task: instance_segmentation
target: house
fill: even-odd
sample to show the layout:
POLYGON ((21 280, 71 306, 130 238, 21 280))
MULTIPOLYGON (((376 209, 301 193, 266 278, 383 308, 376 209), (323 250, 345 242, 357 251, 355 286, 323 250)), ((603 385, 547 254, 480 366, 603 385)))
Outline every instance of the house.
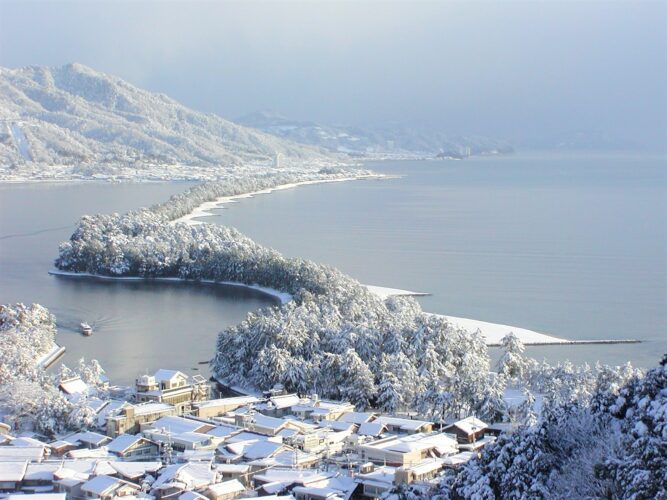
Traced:
POLYGON ((153 402, 170 404, 176 407, 177 414, 182 414, 190 410, 193 402, 208 400, 210 388, 205 378, 200 375, 190 377, 181 371, 160 369, 153 375, 144 375, 136 379, 136 401, 141 402, 153 402))
POLYGON ((138 435, 121 434, 107 444, 107 450, 114 455, 125 460, 143 460, 157 457, 159 453, 159 448, 157 443, 138 435))
POLYGON ((364 423, 369 422, 376 418, 376 414, 368 412, 356 412, 352 412, 346 413, 341 416, 337 421, 360 425, 364 423))
POLYGON ((84 447, 88 449, 96 449, 105 445, 111 441, 109 437, 99 433, 91 431, 72 434, 62 439, 62 441, 68 442, 73 444, 77 447, 84 447))
POLYGON ((151 493, 159 499, 166 498, 172 498, 181 493, 190 490, 202 491, 215 483, 216 473, 209 464, 189 463, 184 464, 176 464, 167 466, 152 485, 151 493))
POLYGON ((241 482, 236 479, 226 481, 211 485, 205 492, 206 496, 211 500, 230 500, 235 498, 245 492, 246 488, 241 482))
POLYGON ((141 483, 142 479, 148 474, 155 477, 157 476, 156 472, 162 468, 163 468, 163 464, 159 461, 111 461, 109 464, 120 478, 135 483, 141 483))
POLYGON ((406 434, 427 433, 432 431, 434 425, 432 422, 409 419, 386 416, 381 416, 373 420, 373 423, 384 425, 389 432, 400 434, 406 434))
POLYGON ((473 443, 484 436, 485 432, 488 427, 488 425, 479 419, 473 416, 471 416, 461 420, 460 420, 444 427, 442 431, 455 434, 459 443, 473 443))
POLYGON ((456 439, 452 436, 441 433, 427 435, 419 434, 403 436, 392 436, 358 446, 358 452, 363 460, 397 467, 418 464, 429 458, 437 458, 456 453, 458 449, 456 439))
POLYGON ((340 495, 338 491, 330 488, 320 487, 307 487, 297 486, 292 491, 292 495, 298 500, 342 500, 345 498, 340 495))
POLYGON ((381 498, 383 494, 389 491, 393 488, 396 469, 393 467, 388 467, 384 466, 376 469, 371 472, 357 475, 355 479, 356 482, 361 485, 361 490, 357 493, 363 498, 368 498, 377 499, 381 498))
POLYGON ((105 475, 99 475, 85 482, 81 487, 81 492, 88 498, 94 498, 102 500, 110 500, 121 497, 134 495, 140 491, 140 487, 132 483, 113 477, 105 475))
POLYGON ((256 409, 266 415, 276 417, 282 417, 291 414, 292 412, 291 408, 301 403, 301 398, 296 394, 282 394, 280 395, 272 395, 266 402, 256 405, 256 409))
POLYGON ((28 446, 0 446, 0 462, 23 462, 27 461, 32 462, 40 462, 45 458, 47 453, 46 448, 42 447, 28 446))
POLYGON ((68 397, 75 396, 88 393, 89 389, 88 385, 78 376, 74 376, 60 381, 58 388, 68 397))
POLYGON ((409 466, 404 466, 397 469, 395 473, 395 484, 410 484, 416 481, 427 481, 436 477, 443 470, 443 462, 439 459, 429 459, 417 464, 409 466))
POLYGON ((235 422, 238 427, 244 428, 250 431, 269 436, 274 436, 287 427, 288 423, 287 421, 280 418, 277 418, 264 415, 260 413, 252 412, 245 414, 235 416, 235 422))
POLYGON ((246 464, 216 464, 216 470, 223 480, 229 480, 234 479, 238 480, 247 487, 249 486, 251 477, 250 472, 251 466, 246 464))
POLYGON ((241 407, 248 406, 261 401, 253 396, 240 396, 197 402, 192 402, 192 407, 196 416, 202 418, 209 418, 224 415, 229 412, 237 409, 241 407))
POLYGON ((137 434, 140 430, 140 425, 156 421, 161 417, 175 415, 177 411, 173 405, 162 403, 142 403, 144 404, 122 406, 117 414, 112 413, 107 416, 106 427, 107 436, 114 437, 124 433, 137 434))
POLYGON ((303 401, 291 407, 292 414, 303 420, 309 419, 318 422, 325 419, 332 420, 336 420, 346 413, 350 413, 354 411, 354 405, 348 402, 344 402, 325 400, 320 400, 318 396, 314 393, 309 401, 303 401))
POLYGON ((0 461, 0 491, 17 491, 25 475, 28 463, 27 461, 0 461))

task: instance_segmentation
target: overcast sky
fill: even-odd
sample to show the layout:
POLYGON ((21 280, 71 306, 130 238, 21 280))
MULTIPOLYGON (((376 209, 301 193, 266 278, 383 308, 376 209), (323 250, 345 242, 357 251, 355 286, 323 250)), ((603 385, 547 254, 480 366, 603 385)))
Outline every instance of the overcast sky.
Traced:
POLYGON ((0 66, 13 67, 79 62, 123 78, 136 85, 167 94, 189 106, 233 118, 255 110, 272 109, 294 118, 356 124, 380 124, 389 121, 418 126, 441 128, 452 133, 487 135, 511 139, 563 137, 578 131, 594 131, 653 145, 664 144, 667 130, 667 2, 427 2, 236 2, 60 1, 0 0, 0 66))

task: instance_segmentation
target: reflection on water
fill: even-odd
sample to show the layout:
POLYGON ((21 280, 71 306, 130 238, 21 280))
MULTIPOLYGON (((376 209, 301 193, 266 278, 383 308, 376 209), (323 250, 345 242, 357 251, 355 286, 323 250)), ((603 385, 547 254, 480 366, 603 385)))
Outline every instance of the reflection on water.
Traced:
POLYGON ((643 366, 654 366, 667 348, 667 170, 664 158, 517 155, 508 157, 471 159, 464 161, 412 161, 373 163, 370 168, 404 177, 398 179, 310 186, 242 200, 206 220, 236 227, 255 240, 291 256, 299 256, 335 266, 365 283, 433 293, 419 300, 424 310, 528 328, 572 339, 643 339, 643 344, 625 345, 547 347, 528 349, 534 356, 577 361, 622 363, 628 360, 643 366))
POLYGON ((98 359, 114 382, 130 384, 138 374, 164 367, 207 373, 207 367, 198 363, 209 360, 214 352, 217 332, 225 327, 240 322, 249 311, 274 304, 274 300, 255 291, 214 285, 179 283, 121 282, 101 280, 58 277, 49 275, 59 242, 69 238, 79 217, 85 213, 123 212, 163 201, 173 194, 186 190, 188 183, 118 184, 79 183, 75 184, 34 184, 0 185, 0 303, 37 302, 46 306, 56 315, 59 331, 58 342, 67 348, 64 363, 72 365, 81 357, 98 359), (89 322, 95 330, 91 337, 85 337, 78 332, 81 321, 89 322))

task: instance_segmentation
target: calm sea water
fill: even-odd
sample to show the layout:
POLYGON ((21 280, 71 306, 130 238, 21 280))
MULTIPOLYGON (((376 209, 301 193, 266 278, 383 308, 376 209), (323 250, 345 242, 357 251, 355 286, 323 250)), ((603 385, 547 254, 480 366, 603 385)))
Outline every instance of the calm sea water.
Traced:
POLYGON ((591 156, 546 156, 526 155, 453 161, 412 161, 372 163, 368 166, 383 173, 403 175, 400 179, 309 186, 255 197, 229 206, 207 221, 235 226, 255 240, 291 256, 301 256, 338 267, 365 283, 433 293, 420 301, 426 311, 519 326, 571 339, 642 339, 642 344, 542 347, 528 350, 539 359, 618 363, 629 361, 640 366, 653 366, 667 350, 667 167, 664 159, 591 156))
MULTIPOLYGON (((362 181, 309 186, 246 199, 221 210, 207 221, 235 226, 259 242, 292 256, 302 256, 338 267, 365 283, 430 292, 434 295, 420 299, 424 310, 525 327, 572 339, 642 338, 643 344, 530 348, 529 353, 541 359, 617 363, 629 361, 641 366, 652 366, 667 349, 667 170, 663 159, 516 155, 511 157, 434 162, 387 162, 371 164, 372 169, 404 177, 381 181, 362 181)), ((272 300, 253 291, 207 285, 94 281, 48 276, 59 242, 69 237, 82 213, 123 211, 161 201, 191 184, 0 184, 0 302, 40 302, 58 316, 59 342, 67 348, 65 362, 72 365, 82 356, 99 359, 115 382, 130 383, 137 374, 163 367, 208 373, 201 363, 212 356, 217 331, 242 320, 247 312, 272 304, 272 300), (94 324, 95 334, 87 339, 75 330, 82 319, 94 324)))
POLYGON ((85 213, 102 213, 121 212, 162 201, 192 185, 187 183, 116 184, 80 183, 76 184, 0 184, 0 303, 37 302, 47 307, 56 315, 59 332, 57 342, 66 347, 65 364, 76 364, 80 357, 99 359, 114 383, 131 383, 137 375, 162 367, 180 369, 187 372, 208 374, 207 366, 198 363, 210 359, 214 351, 217 332, 226 326, 239 323, 249 311, 272 304, 272 300, 254 291, 221 286, 172 283, 116 282, 48 276, 60 241, 69 238, 79 217, 85 213), (95 331, 93 337, 83 337, 78 331, 78 324, 84 320, 92 324, 95 331))

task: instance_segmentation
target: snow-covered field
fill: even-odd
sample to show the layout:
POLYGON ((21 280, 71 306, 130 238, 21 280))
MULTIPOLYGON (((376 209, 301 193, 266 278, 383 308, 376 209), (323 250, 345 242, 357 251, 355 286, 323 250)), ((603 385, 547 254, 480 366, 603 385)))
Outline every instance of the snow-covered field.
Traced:
POLYGON ((387 177, 379 174, 374 174, 368 175, 364 174, 358 176, 333 179, 311 180, 280 185, 272 188, 257 191, 238 195, 221 197, 213 201, 201 204, 190 213, 171 222, 172 224, 179 223, 185 223, 189 225, 195 225, 204 223, 193 219, 205 217, 216 215, 210 211, 229 203, 234 203, 240 199, 252 198, 254 196, 292 188, 305 185, 348 181, 366 179, 379 179, 387 177))

